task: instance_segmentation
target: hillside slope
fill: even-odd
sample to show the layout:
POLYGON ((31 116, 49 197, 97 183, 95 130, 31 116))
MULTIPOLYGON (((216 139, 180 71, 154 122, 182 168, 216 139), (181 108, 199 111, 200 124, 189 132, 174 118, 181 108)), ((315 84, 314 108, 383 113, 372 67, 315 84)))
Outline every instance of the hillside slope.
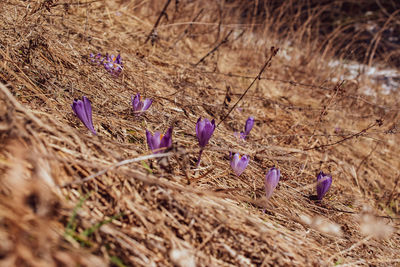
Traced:
POLYGON ((219 6, 210 1, 41 1, 33 2, 9 0, 0 3, 1 22, 0 29, 0 211, 0 266, 294 266, 349 265, 398 266, 400 250, 399 220, 400 216, 400 156, 398 128, 399 114, 398 93, 383 95, 381 86, 362 74, 356 79, 336 82, 348 69, 328 66, 334 51, 322 55, 315 52, 312 40, 300 47, 295 41, 279 39, 279 35, 260 31, 254 24, 242 22, 243 12, 234 17, 234 0, 219 6), (151 154, 146 142, 146 130, 163 132, 173 126, 173 146, 163 158, 151 154), (199 117, 215 119, 218 126, 203 154, 200 166, 195 167, 199 150, 195 127, 199 117), (71 103, 83 96, 90 98, 96 135, 92 134, 72 112, 71 103), (102 65, 91 62, 90 53, 122 55, 123 69, 119 75, 110 74, 102 65), (333 176, 332 188, 321 202, 315 200, 316 176, 321 170, 333 176), (264 189, 265 175, 273 165, 281 170, 281 179, 271 199, 266 201, 264 189), (250 155, 250 162, 244 173, 237 178, 229 164, 229 151, 250 155), (139 117, 132 113, 131 97, 139 92, 145 98, 154 99, 150 109, 139 117), (242 130, 248 116, 255 116, 255 125, 245 142, 233 134, 242 130), (170 2, 155 34, 149 35, 165 3, 170 2), (269 63, 259 79, 255 79, 265 63, 269 63), (364 95, 367 87, 374 95, 364 95), (280 48, 275 56, 271 47, 280 48), (244 97, 239 97, 254 82, 244 97))

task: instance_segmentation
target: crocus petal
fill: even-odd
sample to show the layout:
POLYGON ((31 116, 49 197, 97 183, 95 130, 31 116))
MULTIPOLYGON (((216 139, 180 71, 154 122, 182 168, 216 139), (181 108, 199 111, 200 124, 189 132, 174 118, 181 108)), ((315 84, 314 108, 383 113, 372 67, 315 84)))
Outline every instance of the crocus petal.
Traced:
POLYGON ((205 143, 207 144, 212 135, 214 130, 214 126, 210 123, 207 121, 204 127, 203 132, 203 138, 205 139, 205 143))
POLYGON ((87 123, 86 120, 86 116, 84 115, 85 111, 83 104, 84 103, 80 100, 74 100, 72 105, 71 106, 73 110, 76 115, 85 125, 85 127, 87 123))
POLYGON ((147 134, 146 132, 149 148, 155 153, 159 152, 158 150, 160 147, 161 140, 160 139, 160 134, 159 132, 155 132, 154 135, 151 135, 151 133, 147 134))
POLYGON ((240 161, 240 157, 239 153, 235 153, 232 158, 231 161, 231 166, 233 170, 234 168, 234 171, 237 167, 238 162, 240 161))
POLYGON ((152 143, 155 151, 160 152, 161 138, 160 139, 161 133, 159 132, 155 132, 152 138, 152 143))
POLYGON ((146 111, 151 105, 153 100, 151 99, 145 99, 143 102, 143 104, 142 111, 146 111))
POLYGON ((141 101, 139 92, 134 96, 136 97, 131 96, 131 102, 134 113, 138 116, 145 111, 151 106, 153 100, 151 99, 146 99, 143 101, 141 101))
POLYGON ((78 104, 78 100, 75 99, 71 105, 71 107, 76 115, 79 117, 78 114, 77 106, 78 104))
POLYGON ((198 139, 200 148, 201 147, 205 147, 208 143, 215 129, 215 122, 213 119, 211 122, 207 119, 201 120, 201 116, 197 121, 196 126, 196 132, 198 139))
POLYGON ((100 53, 99 53, 96 55, 95 55, 92 53, 90 53, 90 59, 92 63, 94 63, 101 64, 104 59, 101 60, 101 56, 102 57, 100 53))
POLYGON ((118 76, 121 72, 123 68, 122 60, 120 54, 116 57, 112 54, 113 55, 108 55, 108 52, 103 59, 100 61, 99 59, 99 63, 103 64, 104 68, 113 75, 116 76, 118 76))
POLYGON ((105 57, 102 57, 102 56, 99 52, 97 55, 97 60, 99 60, 98 64, 100 65, 101 63, 102 65, 105 59, 105 57), (100 59, 101 58, 101 61, 100 59))
POLYGON ((266 195, 267 199, 268 199, 272 196, 273 192, 278 184, 280 177, 280 170, 274 167, 270 169, 265 178, 265 183, 264 181, 266 195))
POLYGON ((172 127, 170 127, 165 134, 161 140, 160 144, 160 148, 168 148, 172 146, 172 127))
POLYGON ((108 71, 111 69, 112 65, 112 63, 106 62, 104 64, 105 69, 108 71))
POLYGON ((322 171, 318 174, 317 179, 317 194, 318 200, 322 200, 322 199, 328 191, 329 190, 332 183, 332 177, 331 175, 327 175, 322 172, 322 171))
POLYGON ((164 151, 171 146, 172 146, 172 127, 167 130, 167 131, 165 135, 161 137, 161 133, 159 132, 155 132, 153 136, 148 130, 146 130, 146 134, 147 142, 149 147, 152 151, 154 153, 159 153, 164 151))
POLYGON ((92 112, 91 103, 89 99, 85 96, 82 97, 85 110, 86 117, 89 124, 89 125, 93 125, 92 118, 92 112))
POLYGON ((122 60, 120 55, 119 53, 116 59, 116 63, 122 65, 122 60))
POLYGON ((146 135, 148 147, 153 151, 154 149, 152 139, 152 135, 147 129, 146 131, 146 135))
POLYGON ((202 130, 204 126, 204 122, 200 119, 202 118, 200 116, 196 124, 196 134, 199 140, 200 143, 200 138, 202 130))
POLYGON ((71 106, 73 110, 76 115, 89 130, 95 135, 97 135, 97 134, 94 128, 92 120, 92 110, 90 101, 87 97, 83 96, 81 100, 74 100, 72 105, 71 106))
POLYGON ((246 136, 248 135, 253 127, 254 123, 254 117, 250 116, 247 120, 245 126, 245 130, 244 132, 246 136))
POLYGON ((201 116, 197 121, 196 126, 196 133, 198 140, 200 148, 199 155, 196 166, 199 166, 201 158, 202 153, 204 148, 208 143, 215 129, 215 122, 213 119, 211 122, 207 119, 201 120, 201 116))
POLYGON ((138 97, 138 93, 137 95, 133 96, 135 97, 131 96, 131 102, 133 110, 135 111, 137 110, 137 106, 139 102, 138 97))
POLYGON ((140 110, 139 106, 140 104, 140 93, 137 93, 133 99, 132 98, 131 96, 132 105, 135 112, 136 111, 140 110))
POLYGON ((235 153, 231 160, 231 166, 237 176, 239 176, 243 173, 247 166, 249 162, 249 157, 246 155, 240 157, 239 153, 235 153))

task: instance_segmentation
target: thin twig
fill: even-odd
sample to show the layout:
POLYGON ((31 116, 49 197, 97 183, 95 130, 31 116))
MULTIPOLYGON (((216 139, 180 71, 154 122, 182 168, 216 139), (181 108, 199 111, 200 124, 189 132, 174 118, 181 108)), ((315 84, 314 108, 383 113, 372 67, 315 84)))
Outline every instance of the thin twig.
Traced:
POLYGON ((321 145, 312 147, 306 148, 303 150, 305 151, 322 148, 335 145, 356 137, 361 136, 361 135, 377 125, 379 125, 381 124, 381 120, 377 120, 377 121, 366 128, 365 128, 359 132, 356 133, 348 136, 338 141, 331 143, 321 145))
POLYGON ((215 41, 216 44, 219 39, 221 32, 221 28, 223 17, 222 13, 223 13, 222 9, 223 9, 221 5, 223 4, 222 1, 218 1, 218 6, 219 16, 219 20, 217 30, 217 37, 215 41))
POLYGON ((227 42, 228 42, 229 35, 230 36, 233 32, 233 30, 230 30, 229 32, 222 41, 211 50, 204 56, 195 64, 193 65, 196 67, 202 62, 209 56, 215 52, 219 47, 227 42))
POLYGON ((313 140, 314 135, 322 122, 325 115, 326 116, 328 114, 327 111, 332 104, 334 104, 334 101, 338 94, 342 85, 344 84, 345 80, 344 80, 339 83, 338 82, 334 88, 334 92, 333 96, 330 97, 327 104, 322 106, 324 107, 323 108, 320 114, 317 122, 315 126, 314 127, 311 137, 308 140, 308 144, 310 144, 313 140))
POLYGON ((96 173, 86 177, 83 179, 76 180, 68 183, 66 183, 60 186, 62 188, 67 187, 71 185, 80 184, 87 182, 97 177, 106 173, 110 170, 114 169, 118 167, 132 163, 155 158, 160 158, 170 156, 174 154, 170 152, 171 153, 161 153, 142 156, 136 158, 124 160, 111 165, 108 167, 96 173))
POLYGON ((335 86, 333 90, 334 90, 334 95, 331 97, 326 105, 324 105, 323 109, 320 114, 319 117, 319 123, 322 122, 323 117, 326 115, 327 115, 327 111, 332 104, 334 104, 335 97, 340 93, 341 89, 341 88, 345 82, 345 80, 343 80, 335 86))
POLYGON ((219 225, 204 239, 202 243, 198 246, 197 251, 201 251, 206 244, 210 241, 221 228, 224 225, 222 224, 219 225))
POLYGON ((49 132, 53 132, 56 131, 47 124, 44 124, 42 121, 32 114, 32 112, 31 112, 22 106, 15 98, 7 87, 1 83, 0 84, 0 90, 7 98, 16 109, 24 113, 30 120, 34 122, 40 127, 48 131, 49 132))
POLYGON ((336 257, 340 255, 348 252, 354 249, 368 241, 368 240, 373 237, 372 236, 368 236, 358 242, 354 244, 350 247, 347 249, 340 251, 337 253, 331 256, 327 261, 328 262, 329 262, 336 257))
POLYGON ((233 42, 236 41, 242 37, 246 31, 246 29, 243 29, 241 33, 233 40, 233 42))
MULTIPOLYGON (((121 166, 140 161, 149 159, 165 157, 173 155, 179 155, 180 153, 167 152, 169 153, 163 153, 147 155, 131 159, 127 159, 113 164, 106 168, 83 179, 76 180, 72 182, 66 183, 58 187, 62 188, 77 184, 81 184, 89 181, 97 177, 106 173, 110 170, 114 169, 121 166)), ((172 189, 176 189, 182 191, 193 193, 200 195, 214 196, 220 198, 226 198, 233 199, 232 195, 221 192, 205 191, 201 189, 197 189, 190 187, 186 187, 159 180, 155 177, 149 176, 141 177, 133 175, 132 178, 137 179, 141 181, 146 183, 153 184, 157 183, 172 189)), ((253 204, 258 206, 262 206, 264 199, 256 201, 247 197, 235 196, 235 200, 239 200, 253 204)), ((353 211, 348 211, 332 208, 334 209, 326 209, 326 210, 344 213, 355 214, 361 214, 353 211)), ((400 217, 382 216, 377 216, 375 217, 384 218, 395 220, 399 220, 400 217)), ((210 170, 210 172, 205 173, 202 177, 207 175, 214 170, 210 170)), ((132 172, 131 170, 127 170, 128 172, 132 172)), ((305 189, 305 187, 301 189, 305 189)))
POLYGON ((238 100, 228 112, 221 120, 217 125, 216 127, 218 127, 229 115, 243 98, 256 81, 260 79, 262 74, 268 66, 270 66, 272 59, 277 53, 279 49, 280 48, 271 47, 271 53, 269 57, 263 66, 258 74, 251 83, 238 100))
MULTIPOLYGON (((259 80, 264 80, 275 81, 279 82, 286 83, 296 86, 301 86, 313 88, 317 88, 319 89, 332 91, 334 89, 326 87, 311 84, 307 84, 290 80, 286 80, 274 78, 264 77, 260 77, 259 80)), ((249 79, 254 79, 254 76, 245 75, 241 74, 229 73, 217 72, 205 71, 200 72, 202 73, 218 75, 226 76, 231 77, 249 79)))
POLYGON ((165 12, 169 5, 171 1, 172 0, 167 0, 167 1, 158 18, 153 27, 151 31, 147 37, 144 43, 146 44, 150 39, 154 32, 158 26, 159 22, 160 24, 161 19, 165 14, 166 16, 166 12, 165 12))
POLYGON ((171 47, 171 48, 176 46, 175 45, 184 37, 185 37, 186 34, 190 31, 193 26, 193 23, 198 19, 202 12, 203 12, 204 8, 203 7, 193 19, 192 18, 192 23, 190 23, 188 27, 184 30, 184 32, 180 34, 180 35, 171 47))
POLYGON ((379 144, 379 143, 378 141, 375 145, 375 146, 366 157, 364 157, 360 163, 358 165, 356 169, 356 175, 357 175, 359 170, 364 162, 367 161, 367 160, 377 148, 379 144))
MULTIPOLYGON (((311 88, 315 88, 328 91, 332 91, 336 89, 335 88, 323 87, 325 86, 318 85, 308 84, 291 80, 287 80, 275 78, 265 77, 261 77, 258 79, 263 80, 274 81, 289 84, 295 86, 299 86, 311 88)), ((362 95, 352 94, 347 94, 347 95, 343 97, 350 98, 351 98, 362 101, 368 105, 388 110, 389 111, 400 111, 400 109, 394 109, 394 108, 373 103, 362 97, 362 95)), ((250 79, 254 79, 254 76, 245 75, 229 73, 217 72, 207 71, 203 71, 200 73, 206 73, 215 75, 219 75, 238 78, 250 79)))
POLYGON ((397 179, 394 186, 392 191, 386 203, 386 207, 387 205, 388 207, 391 202, 395 192, 400 181, 400 173, 397 177, 397 179))

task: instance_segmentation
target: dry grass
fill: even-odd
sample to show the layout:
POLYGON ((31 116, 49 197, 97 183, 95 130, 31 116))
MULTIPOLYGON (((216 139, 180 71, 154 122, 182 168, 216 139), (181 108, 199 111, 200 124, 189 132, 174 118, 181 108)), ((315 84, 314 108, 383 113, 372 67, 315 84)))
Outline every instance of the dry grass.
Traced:
POLYGON ((144 42, 164 4, 160 1, 44 1, 32 2, 8 0, 0 4, 2 19, 0 23, 0 141, 0 262, 2 266, 250 266, 289 265, 306 266, 339 264, 350 265, 395 266, 399 264, 400 245, 399 224, 400 210, 398 111, 398 94, 383 95, 380 87, 366 80, 347 81, 341 86, 330 81, 346 70, 329 68, 328 61, 336 52, 333 43, 329 49, 320 49, 320 42, 298 36, 308 28, 292 29, 287 35, 272 30, 274 24, 291 25, 284 17, 262 22, 269 26, 260 30, 255 14, 246 18, 237 3, 207 1, 171 3, 167 10, 168 20, 162 19, 153 45, 144 42), (270 45, 281 48, 271 65, 234 110, 216 130, 203 156, 200 168, 194 169, 198 148, 194 129, 198 116, 213 118, 220 122, 260 70, 270 52, 270 45), (145 140, 145 129, 163 131, 174 126, 173 136, 174 146, 162 168, 157 159, 142 159, 149 154, 145 140), (101 67, 91 65, 87 56, 91 53, 121 53, 125 68, 120 77, 114 78, 101 67), (85 94, 92 102, 94 126, 99 136, 93 136, 72 113, 70 103, 85 94), (333 175, 333 186, 321 204, 313 200, 316 175, 321 169, 333 175), (264 196, 263 181, 266 170, 275 165, 281 169, 282 178, 271 200, 267 203, 264 196), (138 119, 131 113, 130 96, 137 92, 155 99, 150 111, 138 119), (238 178, 231 171, 227 155, 232 150, 250 154, 251 160, 245 172, 238 178), (256 124, 247 142, 239 142, 232 133, 241 130, 248 115, 256 117, 256 124), (234 30, 228 41, 197 67, 192 66, 222 40, 230 30, 234 30), (376 93, 374 97, 364 95, 362 89, 367 85, 376 93), (93 174, 106 169, 105 174, 83 180, 93 174), (125 159, 134 159, 128 164, 116 166, 125 159))

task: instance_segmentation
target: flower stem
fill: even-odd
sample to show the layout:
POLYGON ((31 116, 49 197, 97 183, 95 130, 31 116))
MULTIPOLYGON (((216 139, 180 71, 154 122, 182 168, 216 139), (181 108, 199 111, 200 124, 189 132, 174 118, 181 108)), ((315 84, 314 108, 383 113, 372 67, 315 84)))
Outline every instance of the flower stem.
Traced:
POLYGON ((199 154, 197 162, 196 167, 199 167, 202 154, 203 150, 203 148, 201 148, 199 152, 199 154))

